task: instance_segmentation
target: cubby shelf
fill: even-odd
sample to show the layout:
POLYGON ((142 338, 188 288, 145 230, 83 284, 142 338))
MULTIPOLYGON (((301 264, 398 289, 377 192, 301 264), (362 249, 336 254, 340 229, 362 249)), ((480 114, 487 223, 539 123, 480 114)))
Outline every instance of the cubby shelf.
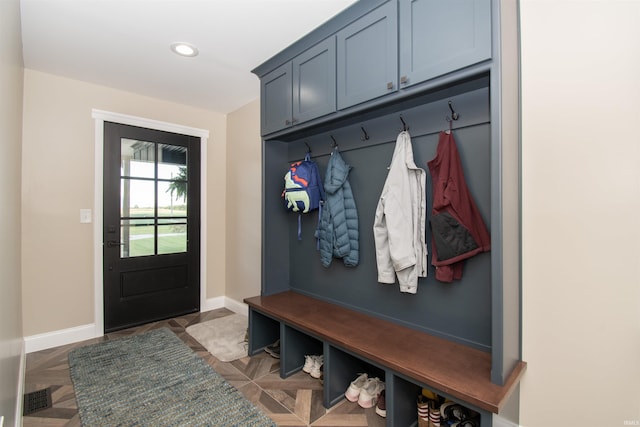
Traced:
POLYGON ((302 369, 305 354, 325 354, 325 406, 330 407, 341 399, 350 382, 361 372, 377 370, 378 374, 385 372, 386 382, 398 382, 404 391, 394 389, 393 393, 410 396, 413 404, 419 387, 426 387, 444 396, 457 401, 481 413, 499 413, 526 368, 525 362, 518 363, 503 386, 492 383, 490 378, 491 360, 490 354, 390 322, 294 292, 289 291, 265 297, 260 296, 244 299, 250 309, 249 325, 250 329, 249 354, 260 352, 263 347, 279 338, 281 347, 281 376, 286 377, 302 369))

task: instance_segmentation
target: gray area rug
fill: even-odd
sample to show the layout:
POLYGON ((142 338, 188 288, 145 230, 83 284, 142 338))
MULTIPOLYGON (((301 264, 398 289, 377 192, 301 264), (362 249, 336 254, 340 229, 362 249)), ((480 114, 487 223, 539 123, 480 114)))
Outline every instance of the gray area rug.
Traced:
POLYGON ((245 341, 245 337, 248 321, 246 316, 235 313, 230 315, 193 325, 186 328, 186 331, 208 350, 211 354, 221 361, 228 362, 247 356, 248 345, 245 341))
POLYGON ((75 349, 69 355, 70 370, 78 404, 82 425, 86 427, 103 426, 233 426, 276 427, 274 423, 168 329, 162 328, 139 335, 114 340, 75 349))

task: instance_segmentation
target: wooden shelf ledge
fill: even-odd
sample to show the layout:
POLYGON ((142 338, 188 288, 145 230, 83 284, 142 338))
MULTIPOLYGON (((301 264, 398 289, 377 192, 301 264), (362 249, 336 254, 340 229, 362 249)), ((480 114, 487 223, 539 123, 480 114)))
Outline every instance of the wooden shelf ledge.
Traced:
POLYGON ((250 297, 243 300, 251 308, 302 331, 310 334, 414 380, 419 384, 439 390, 465 402, 491 412, 498 414, 519 381, 526 368, 526 362, 518 362, 503 386, 491 383, 491 354, 437 337, 292 291, 286 291, 275 295, 250 297))

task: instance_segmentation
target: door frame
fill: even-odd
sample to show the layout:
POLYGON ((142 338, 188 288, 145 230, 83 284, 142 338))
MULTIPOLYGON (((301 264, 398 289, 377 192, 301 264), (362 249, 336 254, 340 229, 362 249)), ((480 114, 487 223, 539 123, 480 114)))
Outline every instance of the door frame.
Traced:
POLYGON ((94 249, 94 312, 95 336, 104 336, 103 257, 103 174, 104 126, 105 121, 186 135, 200 138, 201 151, 200 184, 200 311, 206 306, 206 261, 207 257, 206 248, 207 222, 206 207, 207 145, 209 130, 195 128, 161 121, 100 110, 92 108, 92 117, 95 121, 94 186, 94 225, 93 229, 94 249))

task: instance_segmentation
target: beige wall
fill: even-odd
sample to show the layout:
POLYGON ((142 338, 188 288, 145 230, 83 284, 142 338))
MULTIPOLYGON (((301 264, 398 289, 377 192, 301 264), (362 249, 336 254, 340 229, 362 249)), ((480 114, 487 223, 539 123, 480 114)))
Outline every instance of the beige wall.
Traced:
POLYGON ((640 132, 638 127, 640 116, 640 1, 620 1, 521 0, 522 72, 523 273, 523 357, 529 364, 521 386, 521 425, 528 427, 578 426, 609 426, 638 425, 640 420, 640 132))
POLYGON ((19 375, 20 360, 23 348, 22 341, 22 318, 20 256, 20 168, 22 120, 23 67, 19 4, 18 0, 2 1, 0 3, 0 201, 0 296, 0 416, 5 416, 5 426, 13 425, 20 390, 19 375))
POLYGON ((261 149, 259 100, 257 100, 228 115, 227 152, 227 180, 226 219, 227 241, 226 245, 227 267, 226 296, 241 303, 245 297, 259 295, 261 287, 261 201, 261 149))
POLYGON ((31 70, 25 70, 24 89, 24 115, 22 189, 22 254, 24 335, 28 336, 94 323, 93 251, 97 244, 93 240, 93 224, 80 224, 78 211, 82 208, 93 208, 94 194, 94 121, 91 116, 93 108, 208 130, 210 134, 207 150, 207 181, 207 298, 223 296, 225 291, 225 211, 224 207, 226 175, 226 117, 221 114, 167 102, 31 70))

